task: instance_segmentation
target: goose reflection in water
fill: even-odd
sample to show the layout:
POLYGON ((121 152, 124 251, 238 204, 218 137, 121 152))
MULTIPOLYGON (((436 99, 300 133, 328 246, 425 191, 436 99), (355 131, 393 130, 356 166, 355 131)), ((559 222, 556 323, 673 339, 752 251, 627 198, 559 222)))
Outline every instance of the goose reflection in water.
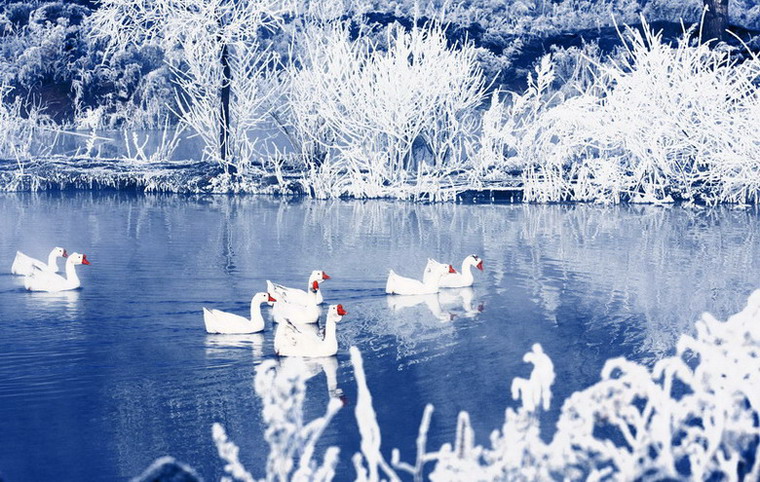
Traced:
POLYGON ((395 313, 418 306, 425 306, 435 318, 443 322, 449 322, 454 320, 458 316, 463 316, 468 318, 472 318, 482 312, 484 308, 482 304, 474 305, 474 290, 470 287, 466 288, 442 289, 438 294, 419 295, 397 296, 390 295, 386 296, 388 307, 395 313))
POLYGON ((49 292, 29 292, 28 297, 29 303, 34 305, 35 309, 43 312, 60 314, 62 311, 73 318, 77 316, 79 311, 80 290, 67 290, 69 291, 49 292))
POLYGON ((330 357, 309 358, 293 357, 279 357, 280 369, 288 370, 299 373, 304 376, 304 382, 309 380, 324 372, 327 391, 329 396, 333 398, 339 398, 346 404, 342 389, 338 388, 337 377, 338 362, 336 357, 330 357))
POLYGON ((246 349, 250 349, 255 360, 262 360, 264 353, 264 347, 265 339, 263 335, 259 333, 251 334, 208 334, 205 341, 207 355, 221 355, 229 350, 246 349))
MULTIPOLYGON (((463 313, 456 312, 453 314, 468 318, 472 318, 478 315, 484 311, 484 306, 483 302, 475 304, 475 291, 469 287, 454 289, 443 289, 439 294, 439 300, 440 304, 445 306, 456 305, 461 305, 461 309, 463 313)), ((458 307, 453 309, 458 311, 458 307)))

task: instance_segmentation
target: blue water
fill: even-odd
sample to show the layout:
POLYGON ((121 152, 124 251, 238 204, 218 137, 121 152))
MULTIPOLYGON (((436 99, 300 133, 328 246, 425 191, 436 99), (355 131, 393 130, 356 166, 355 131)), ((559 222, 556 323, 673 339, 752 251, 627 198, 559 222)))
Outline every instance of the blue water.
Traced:
MULTIPOLYGON (((219 479, 224 470, 211 439, 211 423, 220 421, 241 448, 240 458, 254 475, 261 478, 267 451, 261 424, 260 403, 252 389, 254 366, 273 356, 271 327, 260 336, 210 336, 203 330, 202 305, 246 314, 251 294, 264 288, 266 279, 301 287, 312 269, 324 269, 333 278, 322 286, 327 302, 341 302, 350 313, 339 326, 338 383, 348 401, 325 432, 319 448, 337 444, 342 450, 338 481, 354 478, 350 458, 359 446, 353 411, 356 391, 347 347, 361 348, 387 455, 397 446, 405 460, 412 461, 419 420, 426 402, 436 405, 428 445, 431 450, 453 440, 458 411, 469 410, 479 444, 502 423, 512 377, 530 375, 521 357, 537 341, 554 360, 557 375, 552 409, 541 417, 545 437, 549 437, 562 402, 570 393, 594 383, 606 358, 623 355, 649 365, 671 351, 678 336, 692 330, 694 320, 706 309, 721 317, 738 310, 758 283, 760 223, 756 212, 724 208, 704 211, 650 207, 603 207, 583 205, 418 205, 389 202, 292 202, 251 197, 196 197, 85 193, 0 195, 0 413, 0 477, 4 480, 123 480, 141 473, 157 456, 169 454, 195 467, 207 480, 219 479), (428 256, 458 264, 470 252, 486 260, 472 293, 453 293, 436 303, 402 307, 382 293, 388 267, 408 276, 420 273, 428 256), (55 295, 26 293, 19 278, 7 274, 16 249, 43 258, 54 244, 86 254, 92 265, 79 267, 83 290, 55 295)), ((305 419, 321 415, 329 397, 324 374, 309 379, 305 419)))

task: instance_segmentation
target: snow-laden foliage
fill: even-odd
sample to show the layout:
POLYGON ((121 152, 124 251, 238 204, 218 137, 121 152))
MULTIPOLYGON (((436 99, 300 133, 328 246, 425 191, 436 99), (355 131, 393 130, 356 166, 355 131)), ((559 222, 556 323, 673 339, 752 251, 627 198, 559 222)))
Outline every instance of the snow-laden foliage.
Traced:
POLYGON ((442 26, 433 22, 407 31, 398 25, 389 29, 381 44, 376 44, 363 33, 352 39, 348 24, 333 22, 325 25, 314 24, 304 35, 303 54, 298 63, 291 65, 286 125, 308 171, 303 183, 317 197, 336 197, 347 195, 358 197, 418 197, 423 194, 435 196, 442 181, 466 167, 466 154, 473 141, 478 123, 476 109, 484 94, 485 80, 475 60, 476 53, 470 44, 449 46, 442 26))
MULTIPOLYGON (((760 133, 754 126, 760 109, 759 57, 753 56, 741 63, 725 49, 714 49, 707 43, 693 44, 689 30, 674 47, 668 44, 644 22, 643 30, 626 29, 626 48, 620 55, 606 60, 590 59, 588 66, 591 78, 574 78, 559 96, 552 88, 555 68, 547 57, 542 60, 525 93, 513 96, 511 103, 502 106, 495 98, 486 117, 482 146, 502 153, 522 168, 526 200, 543 202, 569 199, 613 203, 640 197, 662 201, 672 194, 686 200, 714 204, 720 202, 757 203, 760 184, 760 133)), ((496 167, 505 163, 496 159, 496 167)))
MULTIPOLYGON (((696 323, 696 335, 682 335, 674 354, 658 361, 651 370, 620 357, 606 361, 599 382, 566 398, 551 442, 542 440, 538 414, 550 406, 554 371, 552 361, 536 343, 523 359, 534 366, 529 379, 516 378, 512 384, 512 396, 522 402, 517 409, 507 408, 503 426, 491 433, 489 446, 478 444, 467 412, 459 414, 455 440, 434 452, 426 452, 427 436, 433 411, 431 404, 425 408, 418 436, 416 461, 412 464, 401 461, 400 451, 394 449, 389 464, 381 452, 381 433, 358 349, 350 348, 358 389, 355 413, 361 437, 360 452, 353 456, 357 481, 400 480, 404 474, 421 481, 426 473, 431 480, 632 480, 636 479, 669 480, 685 478, 692 480, 758 480, 760 474, 760 362, 760 290, 751 295, 745 308, 722 323, 707 313, 696 323), (429 463, 435 464, 429 473, 424 466, 429 463)), ((312 461, 314 443, 340 403, 330 402, 326 415, 303 427, 302 414, 305 391, 303 371, 279 368, 270 360, 257 369, 256 390, 264 403, 263 411, 271 450, 267 470, 267 480, 283 480, 295 467, 294 456, 300 455, 297 474, 330 481, 337 459, 337 448, 327 448, 323 467, 312 461)), ((238 450, 217 424, 213 435, 222 458, 228 462, 226 471, 238 480, 253 480, 238 460, 238 450)))
MULTIPOLYGON (((493 39, 502 36, 546 36, 566 32, 611 26, 614 18, 619 22, 627 23, 636 22, 641 14, 653 21, 672 21, 699 22, 704 0, 518 0, 506 2, 497 0, 471 0, 467 2, 453 2, 445 0, 353 0, 351 10, 358 13, 383 12, 402 17, 422 16, 464 26, 477 26, 485 31, 484 36, 493 39)), ((732 24, 754 29, 760 28, 760 6, 754 0, 730 0, 729 5, 729 16, 732 24)))
MULTIPOLYGON (((629 19, 638 11, 658 8, 659 3, 606 1, 514 2, 500 6, 488 1, 453 6, 436 2, 386 4, 397 16, 382 24, 375 2, 314 0, 299 4, 278 0, 231 2, 224 0, 105 0, 88 18, 89 7, 66 7, 61 4, 15 5, 0 20, 4 68, 0 73, 14 89, 5 99, 5 123, 15 111, 14 127, 4 131, 5 145, 31 155, 27 145, 52 146, 47 140, 34 139, 21 127, 41 124, 45 106, 33 96, 51 78, 70 87, 65 103, 73 112, 67 126, 91 131, 84 149, 53 150, 63 156, 156 163, 171 162, 178 151, 188 159, 206 161, 214 190, 251 190, 241 184, 256 174, 260 187, 283 193, 304 192, 319 198, 342 197, 447 200, 468 189, 514 187, 521 178, 526 201, 580 200, 600 202, 684 200, 697 203, 757 203, 760 184, 760 131, 753 126, 760 110, 757 56, 693 40, 699 29, 688 31, 675 45, 647 27, 626 30, 621 51, 605 54, 594 43, 554 51, 531 68, 524 92, 507 94, 494 88, 489 104, 486 91, 491 84, 482 67, 484 53, 468 37, 470 30, 483 45, 505 45, 507 32, 520 42, 531 35, 519 22, 543 32, 576 30, 605 12, 629 19), (120 146, 102 150, 96 131, 119 126, 128 131, 103 135, 125 140, 120 146), (497 35, 483 14, 502 10, 513 25, 497 35), (576 13, 565 25, 568 8, 576 13), (143 126, 160 132, 141 133, 143 126)), ((749 16, 756 8, 739 0, 736 7, 749 16)), ((490 76, 505 75, 489 67, 490 76)), ((14 182, 7 190, 27 185, 14 182)))

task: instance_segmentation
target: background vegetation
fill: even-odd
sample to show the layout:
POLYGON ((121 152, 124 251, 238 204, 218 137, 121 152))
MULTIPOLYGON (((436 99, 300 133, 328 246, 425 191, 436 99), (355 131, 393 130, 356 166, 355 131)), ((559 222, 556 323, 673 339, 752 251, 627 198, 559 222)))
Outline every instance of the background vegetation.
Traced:
MULTIPOLYGON (((751 123, 758 110, 757 84, 760 7, 749 0, 733 0, 729 5, 729 30, 721 44, 704 36, 702 1, 632 1, 606 0, 429 2, 356 0, 303 2, 202 0, 148 1, 103 0, 99 1, 7 3, 0 13, 1 156, 18 164, 18 175, 46 176, 33 163, 52 156, 151 163, 197 159, 205 163, 205 189, 292 192, 305 192, 318 197, 384 197, 449 199, 462 190, 523 185, 526 199, 535 201, 582 200, 605 202, 683 200, 702 203, 757 202, 757 134, 751 123), (75 135, 73 147, 59 140, 75 135)), ((4 188, 30 188, 16 177, 3 179, 4 188)))

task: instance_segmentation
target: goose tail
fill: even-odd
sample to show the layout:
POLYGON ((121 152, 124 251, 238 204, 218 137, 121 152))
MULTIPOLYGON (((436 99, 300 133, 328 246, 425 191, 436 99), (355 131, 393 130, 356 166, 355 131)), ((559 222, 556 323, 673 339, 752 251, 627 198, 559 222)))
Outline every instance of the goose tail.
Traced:
POLYGON ((386 284, 385 292, 388 294, 393 294, 394 292, 395 284, 395 280, 397 276, 393 269, 390 269, 389 272, 388 278, 386 284))

